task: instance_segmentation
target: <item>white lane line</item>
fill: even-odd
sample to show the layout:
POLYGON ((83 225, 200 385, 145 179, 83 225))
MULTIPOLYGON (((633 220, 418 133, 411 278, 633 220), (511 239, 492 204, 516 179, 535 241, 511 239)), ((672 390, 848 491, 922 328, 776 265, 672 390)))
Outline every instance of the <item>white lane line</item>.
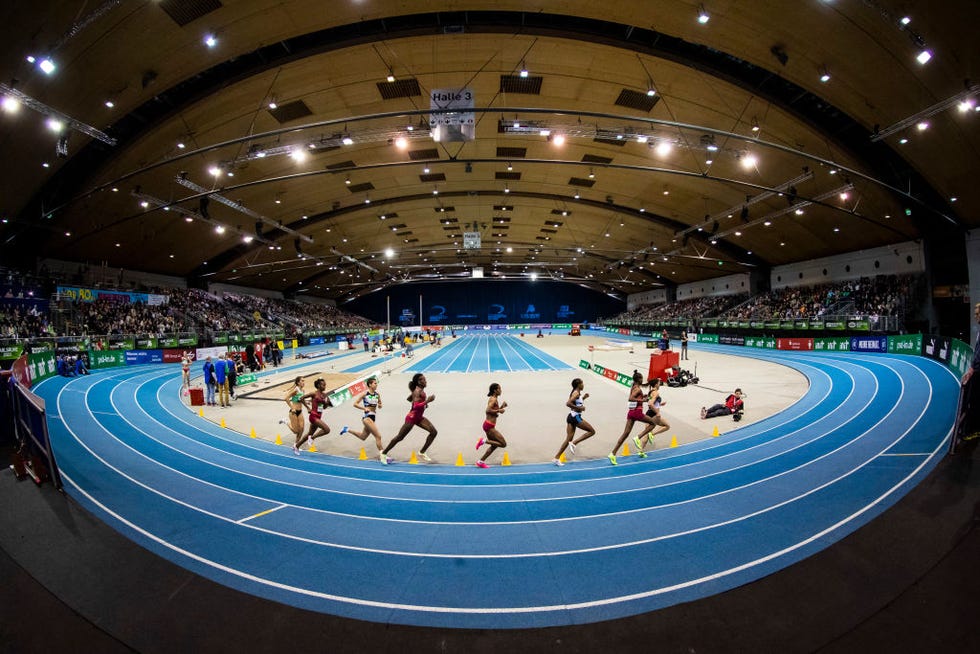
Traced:
POLYGON ((915 457, 930 456, 930 453, 885 453, 878 456, 885 457, 915 457))
POLYGON ((241 519, 235 522, 239 523, 237 524, 242 524, 252 519, 267 515, 290 505, 286 504, 282 504, 272 508, 255 514, 241 519))
MULTIPOLYGON (((678 532, 627 543, 616 543, 570 551, 558 552, 503 554, 473 554, 469 555, 420 553, 380 550, 336 543, 329 543, 247 525, 243 526, 288 539, 353 551, 379 552, 393 555, 412 556, 426 556, 434 558, 450 558, 454 556, 462 558, 522 558, 536 556, 553 556, 610 550, 639 545, 707 530, 741 521, 771 511, 814 493, 853 474, 878 457, 875 455, 856 467, 834 479, 795 497, 787 499, 777 504, 769 506, 747 515, 743 515, 723 522, 706 525, 682 532, 678 532)), ((455 525, 478 524, 486 525, 503 524, 523 524, 533 522, 555 522, 596 518, 633 513, 650 512, 669 506, 691 503, 707 497, 720 496, 739 489, 729 488, 707 496, 692 498, 671 504, 589 516, 579 516, 546 520, 499 523, 486 522, 480 523, 438 523, 434 522, 425 524, 451 524, 455 525)), ((162 497, 191 509, 227 522, 232 520, 174 498, 144 484, 113 467, 82 443, 82 445, 107 466, 134 483, 162 497)), ((906 431, 885 447, 882 452, 886 451, 912 430, 918 424, 930 404, 927 401, 918 417, 910 424, 906 431)), ((401 520, 360 516, 347 516, 349 517, 372 520, 412 523, 421 521, 401 520)), ((864 432, 869 433, 889 415, 897 409, 899 403, 894 403, 891 410, 874 426, 864 432)), ((854 443, 857 439, 844 444, 839 448, 820 457, 814 461, 820 460, 854 443)), ((758 485, 768 480, 757 480, 740 488, 758 485)), ((249 496, 234 489, 217 487, 232 493, 249 496)), ((192 479, 196 479, 181 471, 173 470, 178 474, 192 479)), ((148 459, 158 466, 171 469, 158 461, 148 459)), ((776 474, 772 479, 793 471, 789 470, 776 474)), ((317 509, 310 508, 306 509, 315 512, 333 513, 317 509)), ((932 398, 932 387, 926 378, 930 390, 928 400, 932 398)), ((209 482, 197 479, 201 483, 218 487, 209 482)), ((813 462, 807 462, 796 468, 798 469, 809 465, 813 462)), ((68 428, 77 441, 79 440, 72 430, 68 428)), ((924 375, 921 371, 914 367, 914 371, 924 375)), ((111 438, 116 438, 111 433, 105 430, 111 438)), ((150 383, 152 377, 141 384, 150 383)), ((869 396, 874 397, 875 392, 869 396)), ((902 380, 903 390, 905 385, 902 380)))
MULTIPOLYGON (((271 587, 299 594, 347 604, 399 610, 439 613, 475 614, 482 613, 505 614, 538 613, 585 609, 624 603, 665 594, 717 580, 781 557, 820 539, 859 517, 886 499, 916 475, 930 459, 926 459, 917 467, 891 488, 866 506, 819 532, 800 542, 743 564, 699 578, 691 579, 681 583, 627 595, 597 599, 583 602, 552 605, 506 607, 455 607, 400 604, 367 600, 334 595, 272 581, 222 565, 174 545, 146 531, 113 512, 93 498, 64 474, 62 476, 91 501, 119 521, 165 547, 194 560, 224 572, 271 587)), ((951 432, 946 437, 933 454, 943 450, 951 432)))

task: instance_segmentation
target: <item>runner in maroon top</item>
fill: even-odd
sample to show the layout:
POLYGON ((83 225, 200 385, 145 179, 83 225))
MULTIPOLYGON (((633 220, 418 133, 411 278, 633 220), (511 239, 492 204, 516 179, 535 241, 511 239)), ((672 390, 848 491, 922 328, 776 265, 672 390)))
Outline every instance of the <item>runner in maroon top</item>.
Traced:
POLYGON ((395 436, 381 454, 383 464, 389 462, 387 456, 393 447, 406 437, 413 427, 418 426, 427 431, 429 435, 419 453, 420 458, 426 461, 432 461, 426 452, 436 437, 438 432, 429 419, 424 417, 424 412, 428 405, 435 400, 435 394, 427 395, 425 389, 427 384, 425 376, 421 373, 416 373, 408 385, 411 394, 407 399, 411 404, 411 409, 406 416, 404 423, 395 436))

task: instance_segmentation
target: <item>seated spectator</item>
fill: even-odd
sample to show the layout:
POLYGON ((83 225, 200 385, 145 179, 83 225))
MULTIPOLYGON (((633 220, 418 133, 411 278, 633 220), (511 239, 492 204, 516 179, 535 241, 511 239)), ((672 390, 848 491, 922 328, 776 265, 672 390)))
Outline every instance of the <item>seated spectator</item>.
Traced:
POLYGON ((731 415, 739 417, 735 420, 739 420, 744 409, 744 404, 742 390, 737 387, 732 394, 727 397, 724 404, 716 404, 709 408, 702 407, 701 412, 701 419, 705 419, 731 415))

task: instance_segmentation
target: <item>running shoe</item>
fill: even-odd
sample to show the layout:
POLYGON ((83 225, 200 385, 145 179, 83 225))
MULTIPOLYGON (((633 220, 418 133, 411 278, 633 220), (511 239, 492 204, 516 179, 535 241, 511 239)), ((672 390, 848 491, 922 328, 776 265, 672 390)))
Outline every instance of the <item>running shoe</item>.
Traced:
POLYGON ((298 447, 294 444, 293 449, 295 455, 300 455, 300 451, 298 447))
POLYGON ((564 466, 564 464, 561 460, 556 458, 556 459, 553 460, 554 465, 559 467, 564 466))
POLYGON ((647 454, 642 450, 641 449, 638 453, 639 458, 647 458, 647 454))
POLYGON ((488 468, 490 467, 485 461, 479 460, 476 462, 476 466, 482 468, 488 468))
POLYGON ((476 450, 478 450, 484 445, 486 441, 485 441, 484 437, 480 437, 476 445, 476 450))
POLYGON ((634 436, 633 439, 632 439, 637 449, 641 452, 642 452, 643 447, 641 443, 641 440, 639 436, 634 436))
POLYGON ((349 430, 349 428, 346 424, 345 426, 343 426, 340 432, 340 435, 346 434, 349 430))
POLYGON ((418 454, 421 459, 427 462, 431 462, 433 460, 424 452, 420 451, 418 454))
POLYGON ((706 419, 706 415, 707 411, 705 407, 702 407, 701 409, 700 416, 701 420, 706 419))
POLYGON ((612 465, 618 465, 618 463, 616 455, 612 453, 611 453, 607 455, 607 457, 612 465))
POLYGON ((573 442, 569 442, 567 449, 573 455, 574 455, 576 450, 576 446, 573 442))
POLYGON ((383 453, 379 453, 379 457, 380 463, 384 465, 388 465, 389 461, 389 460, 388 456, 383 453))

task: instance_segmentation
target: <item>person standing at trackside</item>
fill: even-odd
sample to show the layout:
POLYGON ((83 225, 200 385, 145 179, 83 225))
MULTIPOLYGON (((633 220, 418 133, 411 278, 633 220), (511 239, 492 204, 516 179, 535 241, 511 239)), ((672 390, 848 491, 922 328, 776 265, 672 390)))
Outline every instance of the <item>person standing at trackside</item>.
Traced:
POLYGON ((230 405, 230 400, 236 399, 235 388, 237 380, 237 367, 234 353, 228 352, 225 359, 226 367, 226 375, 229 398, 229 407, 230 405))
POLYGON ((205 400, 205 404, 209 406, 215 406, 215 386, 216 382, 215 373, 215 367, 210 356, 207 356, 202 368, 206 391, 205 400))
POLYGON ((661 333, 661 350, 670 350, 670 338, 668 333, 666 329, 664 328, 661 333))
POLYGON ((322 419, 322 411, 331 405, 325 393, 326 383, 324 379, 318 378, 314 383, 314 391, 306 394, 301 398, 301 402, 308 409, 309 429, 308 433, 297 441, 295 447, 300 448, 307 440, 312 450, 315 438, 329 434, 331 429, 322 419))
POLYGON ((481 458, 476 462, 476 466, 482 468, 489 468, 486 459, 498 448, 507 448, 507 443, 503 436, 496 428, 496 422, 499 415, 505 412, 507 402, 498 402, 502 391, 499 383, 491 383, 488 392, 488 400, 485 412, 485 419, 482 426, 485 436, 481 436, 476 445, 477 451, 485 444, 491 445, 481 458))
POLYGON ((226 407, 230 405, 228 390, 227 369, 227 362, 224 353, 220 353, 217 361, 214 365, 217 391, 218 391, 218 402, 221 407, 226 407))
MULTIPOLYGON (((963 409, 964 413, 960 433, 964 434, 962 441, 973 441, 980 438, 980 332, 978 337, 974 347, 973 357, 970 366, 965 372, 961 379, 961 383, 963 387, 963 409)), ((974 305, 974 319, 980 326, 980 302, 974 305)))
MULTIPOLYGON (((289 428, 295 436, 293 450, 296 455, 300 454, 299 446, 303 439, 304 428, 302 416, 304 406, 303 399, 305 394, 304 392, 305 380, 302 376, 297 376, 294 381, 293 385, 284 398, 284 400, 289 408, 288 419, 289 428)), ((281 424, 286 421, 280 421, 281 424)))
POLYGON ((670 424, 662 417, 661 408, 666 402, 662 400, 659 392, 661 385, 661 378, 655 378, 650 389, 645 415, 653 420, 654 424, 649 425, 637 436, 632 439, 642 458, 645 446, 652 443, 655 436, 670 429, 670 424), (653 431, 656 427, 657 431, 653 431))
POLYGON ((374 376, 366 380, 366 390, 357 396, 353 402, 353 406, 363 412, 362 420, 363 430, 359 431, 351 429, 346 425, 341 429, 340 434, 351 433, 364 442, 369 434, 374 437, 380 462, 385 465, 389 462, 387 456, 382 453, 383 446, 380 432, 376 424, 376 412, 383 407, 380 395, 377 391, 379 381, 374 376))
POLYGON ((583 394, 584 386, 583 379, 576 378, 571 381, 572 390, 566 403, 566 407, 570 408, 570 412, 566 418, 566 437, 555 456, 553 463, 557 466, 562 466, 561 455, 567 450, 574 455, 576 446, 583 441, 595 435, 596 431, 591 424, 583 419, 582 414, 585 410, 584 402, 589 396, 588 392, 583 394), (577 439, 573 440, 576 429, 583 429, 586 433, 577 439))
POLYGON ((683 360, 688 360, 688 334, 685 327, 685 329, 682 329, 680 337, 681 348, 680 359, 683 360))
POLYGON ((190 384, 190 377, 191 359, 189 354, 185 353, 182 358, 181 364, 182 374, 182 391, 185 396, 189 394, 190 384))
POLYGON ((425 376, 421 373, 416 373, 408 385, 411 394, 407 399, 411 404, 411 409, 406 416, 404 423, 395 436, 382 453, 386 457, 393 447, 403 440, 415 425, 425 429, 429 434, 423 446, 419 452, 419 457, 430 463, 431 459, 425 452, 435 439, 438 432, 429 419, 424 417, 424 412, 428 405, 435 400, 435 394, 427 395, 425 391, 427 383, 425 376))
MULTIPOLYGON (((647 416, 644 411, 644 403, 648 400, 648 396, 643 391, 643 375, 634 369, 632 377, 633 382, 628 399, 628 408, 624 430, 613 449, 607 457, 612 465, 618 465, 616 453, 628 437, 636 422, 642 422, 654 426, 658 425, 652 418, 647 416)), ((645 459, 646 455, 641 449, 639 453, 640 457, 645 459)))
POLYGON ((702 407, 701 412, 701 419, 706 419, 737 414, 740 416, 744 408, 743 394, 741 388, 736 388, 733 393, 728 396, 724 404, 716 404, 709 408, 702 407))

